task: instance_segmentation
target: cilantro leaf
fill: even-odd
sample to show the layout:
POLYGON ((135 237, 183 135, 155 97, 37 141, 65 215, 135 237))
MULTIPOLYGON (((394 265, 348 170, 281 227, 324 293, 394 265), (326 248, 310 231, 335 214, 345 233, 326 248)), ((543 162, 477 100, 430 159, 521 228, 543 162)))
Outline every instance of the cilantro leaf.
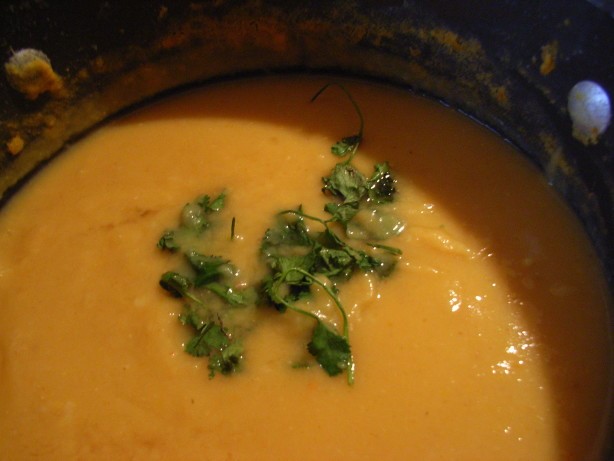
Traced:
POLYGON ((324 208, 325 211, 332 215, 332 221, 341 222, 339 223, 346 224, 352 220, 359 210, 359 202, 355 201, 353 202, 337 203, 331 202, 327 203, 324 208))
POLYGON ((229 264, 229 261, 217 256, 206 256, 193 250, 191 250, 185 254, 190 265, 194 270, 196 274, 194 281, 194 286, 202 286, 208 283, 220 280, 223 275, 221 268, 229 264))
POLYGON ((210 215, 224 209, 226 194, 223 192, 213 199, 208 195, 202 195, 190 202, 184 205, 180 214, 180 220, 178 228, 170 230, 166 230, 157 242, 157 247, 163 250, 167 250, 173 253, 181 249, 181 243, 187 235, 199 235, 204 231, 210 227, 211 223, 210 215))
POLYGON ((213 378, 216 372, 226 375, 234 373, 238 369, 243 358, 243 347, 241 343, 237 342, 233 342, 224 347, 210 356, 208 368, 210 369, 209 377, 213 378))
POLYGON ((214 199, 213 199, 208 195, 203 195, 198 197, 193 201, 186 204, 183 208, 181 214, 181 226, 197 233, 200 233, 209 227, 210 224, 208 215, 219 211, 224 207, 226 194, 223 192, 214 199))
POLYGON ((312 334, 312 338, 307 347, 310 354, 314 356, 317 362, 319 363, 329 376, 335 376, 347 369, 351 366, 351 352, 349 343, 346 338, 333 331, 325 325, 322 321, 318 320, 312 334))
POLYGON ((335 248, 343 250, 350 258, 351 263, 346 266, 347 269, 353 270, 355 267, 364 271, 375 270, 381 263, 378 259, 362 250, 353 247, 344 241, 334 232, 328 227, 322 234, 321 240, 324 246, 331 248, 335 248))
MULTIPOLYGON (((275 257, 280 255, 283 251, 289 247, 304 247, 308 248, 313 246, 313 240, 308 231, 303 218, 299 216, 291 222, 285 222, 280 219, 276 227, 266 231, 260 249, 263 254, 268 257, 275 257)), ((301 209, 299 206, 298 210, 300 213, 301 209)))
POLYGON ((208 227, 209 223, 203 210, 197 203, 192 202, 186 204, 181 211, 181 226, 186 229, 199 233, 206 229, 208 227))
POLYGON ((306 280, 303 274, 294 269, 301 269, 309 272, 311 269, 315 261, 315 254, 311 252, 305 255, 280 256, 274 259, 271 266, 277 273, 286 273, 287 275, 284 279, 286 283, 298 285, 306 284, 310 284, 310 282, 306 280))
POLYGON ((274 276, 270 274, 263 279, 260 285, 260 304, 270 305, 278 311, 282 313, 286 311, 289 303, 293 303, 309 296, 311 292, 310 283, 286 283, 283 277, 283 273, 276 272, 274 276))
POLYGON ((201 207, 204 212, 208 214, 222 210, 225 205, 226 193, 222 191, 215 199, 211 199, 209 195, 202 195, 196 200, 197 204, 201 207))
POLYGON ((366 185, 368 192, 368 199, 376 203, 387 203, 392 201, 395 193, 396 193, 396 181, 391 172, 388 163, 386 162, 376 164, 374 168, 375 170, 371 178, 369 178, 366 185))
POLYGON ((222 374, 231 374, 237 369, 243 356, 243 346, 238 342, 231 339, 223 327, 216 323, 207 323, 198 329, 197 334, 189 341, 185 345, 184 350, 189 354, 198 357, 206 356, 210 358, 208 367, 210 371, 209 375, 212 379, 217 371, 222 374))
POLYGON ((339 157, 343 157, 349 154, 353 153, 357 150, 359 145, 362 140, 362 136, 359 134, 354 135, 342 138, 342 139, 334 144, 331 148, 331 153, 339 157))
POLYGON ((337 163, 333 169, 329 177, 321 178, 324 184, 323 191, 332 193, 330 194, 341 199, 345 202, 359 202, 367 193, 367 180, 354 166, 344 163, 337 163))
POLYGON ((279 279, 274 278, 273 276, 269 274, 262 281, 260 285, 260 304, 266 305, 270 304, 277 310, 282 313, 286 311, 287 307, 279 288, 279 279))
POLYGON ((186 277, 176 272, 168 271, 163 274, 160 279, 159 283, 161 287, 167 291, 174 297, 180 298, 184 297, 188 290, 192 285, 191 281, 186 277))
POLYGON ((180 249, 180 246, 175 239, 175 230, 166 230, 157 243, 157 247, 163 250, 167 250, 171 252, 175 252, 180 249))
POLYGON ((318 261, 317 272, 327 276, 328 277, 332 277, 340 274, 349 275, 348 272, 351 272, 351 267, 354 262, 352 256, 349 255, 347 251, 336 249, 321 247, 317 253, 319 258, 318 261))
POLYGON ((214 293, 225 301, 229 304, 233 306, 246 304, 246 297, 241 293, 233 289, 227 285, 222 284, 218 282, 210 282, 205 285, 205 288, 214 293))
POLYGON ((204 319, 199 311, 190 305, 186 304, 184 307, 184 312, 178 317, 182 325, 189 326, 198 331, 207 323, 209 323, 208 317, 204 319))
POLYGON ((356 249, 348 245, 345 250, 351 257, 358 268, 365 272, 372 270, 377 270, 383 263, 377 258, 365 252, 365 251, 356 249))
POLYGON ((207 323, 198 329, 198 333, 189 341, 186 344, 184 348, 187 353, 196 357, 205 356, 209 356, 214 350, 220 350, 228 345, 229 341, 221 326, 214 323, 207 323))

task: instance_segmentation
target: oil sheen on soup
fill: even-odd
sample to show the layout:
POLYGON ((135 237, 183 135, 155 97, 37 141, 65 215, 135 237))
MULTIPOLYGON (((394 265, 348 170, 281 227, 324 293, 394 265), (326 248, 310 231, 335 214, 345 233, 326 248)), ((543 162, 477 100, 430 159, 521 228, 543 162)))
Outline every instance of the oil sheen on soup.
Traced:
MULTIPOLYGON (((361 460, 384 459, 447 460, 562 460, 597 459, 604 432, 603 421, 610 386, 606 309, 607 289, 596 259, 577 222, 532 167, 506 143, 478 125, 433 102, 397 90, 353 80, 329 87, 312 102, 312 97, 330 79, 285 76, 220 83, 162 101, 110 123, 71 147, 12 198, 0 215, 0 459, 13 460, 181 459, 186 460, 361 460), (162 232, 176 226, 183 206, 203 194, 225 194, 225 206, 215 217, 221 223, 208 234, 206 252, 231 260, 245 286, 255 285, 267 273, 261 252, 262 239, 282 210, 298 210, 325 221, 330 215, 323 210, 331 195, 323 192, 323 179, 344 159, 331 154, 331 145, 358 130, 364 116, 364 135, 351 164, 370 177, 374 164, 387 162, 396 179, 394 202, 385 205, 400 227, 384 243, 399 250, 393 272, 382 275, 367 269, 338 284, 324 278, 300 304, 339 330, 339 311, 323 287, 331 288, 346 310, 353 365, 353 383, 348 385, 347 370, 330 377, 306 350, 315 318, 262 305, 250 310, 239 371, 210 377, 207 359, 183 352, 192 334, 180 319, 185 306, 157 283, 164 272, 184 268, 177 254, 157 247, 162 232)), ((307 219, 307 232, 314 232, 321 222, 307 219)), ((344 238, 361 231, 335 227, 344 238)))

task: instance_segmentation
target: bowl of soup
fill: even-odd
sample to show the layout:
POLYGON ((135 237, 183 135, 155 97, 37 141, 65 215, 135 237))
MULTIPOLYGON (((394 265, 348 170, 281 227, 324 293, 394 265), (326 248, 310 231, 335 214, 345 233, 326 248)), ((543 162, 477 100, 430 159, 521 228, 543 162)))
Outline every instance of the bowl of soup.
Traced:
POLYGON ((607 6, 584 2, 508 4, 341 1, 300 4, 293 2, 91 2, 69 8, 15 1, 2 6, 4 78, 0 84, 0 192, 0 459, 257 459, 612 460, 612 288, 614 272, 614 134, 609 124, 614 20, 607 6))

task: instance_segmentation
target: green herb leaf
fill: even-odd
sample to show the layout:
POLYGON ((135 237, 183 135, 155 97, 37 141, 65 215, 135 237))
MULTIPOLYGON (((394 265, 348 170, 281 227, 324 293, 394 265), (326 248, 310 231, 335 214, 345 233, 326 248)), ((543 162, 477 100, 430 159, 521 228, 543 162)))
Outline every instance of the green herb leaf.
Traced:
POLYGON ((175 272, 169 271, 164 273, 161 277, 159 282, 161 286, 173 296, 179 298, 184 297, 188 290, 192 285, 191 281, 187 277, 175 272))
POLYGON ((211 355, 209 359, 209 363, 208 367, 210 371, 209 377, 213 378, 216 372, 226 375, 234 373, 238 369, 243 358, 243 345, 237 342, 232 342, 218 352, 211 355))
POLYGON ((206 215, 201 207, 196 203, 192 202, 185 205, 182 210, 181 215, 181 226, 194 232, 199 233, 208 227, 209 224, 206 218, 206 215))
POLYGON ((368 199, 376 203, 387 203, 393 201, 394 195, 396 192, 396 181, 391 172, 388 163, 377 163, 374 167, 375 171, 371 178, 367 181, 368 199))
POLYGON ((319 260, 318 261, 317 273, 325 275, 328 277, 333 277, 337 275, 343 274, 347 276, 351 271, 354 260, 348 253, 347 251, 322 247, 318 251, 319 260))
POLYGON ((211 199, 209 195, 203 195, 199 197, 196 201, 198 204, 206 214, 217 212, 223 209, 225 205, 226 193, 222 191, 215 199, 211 199))
MULTIPOLYGON (((381 263, 378 259, 362 250, 353 247, 344 241, 334 232, 328 228, 327 228, 323 234, 321 240, 326 242, 325 245, 330 248, 335 248, 342 249, 351 259, 352 265, 364 271, 375 270, 381 263)), ((347 269, 353 269, 349 264, 347 269)))
POLYGON ((197 233, 200 233, 210 226, 208 215, 219 211, 224 207, 226 194, 223 192, 212 200, 209 195, 203 195, 194 200, 183 207, 181 215, 181 226, 197 233))
POLYGON ((332 193, 330 194, 341 199, 345 202, 359 202, 367 193, 367 181, 363 175, 352 165, 343 163, 336 164, 329 177, 321 178, 324 184, 323 191, 332 193))
POLYGON ((329 375, 333 376, 337 375, 350 367, 351 363, 351 352, 349 343, 346 338, 340 335, 326 326, 322 321, 318 321, 313 331, 312 338, 307 347, 309 352, 329 375))
POLYGON ((358 134, 342 138, 331 147, 331 153, 339 157, 343 157, 356 151, 362 139, 361 135, 358 134))
POLYGON ((204 325, 210 321, 208 318, 206 319, 192 306, 187 303, 184 307, 184 312, 178 317, 182 325, 189 326, 193 328, 194 330, 199 331, 204 325))
MULTIPOLYGON (((279 218, 277 227, 267 230, 262 241, 260 251, 267 257, 276 257, 281 255, 290 247, 312 247, 314 242, 308 231, 303 218, 300 216, 289 223, 280 219, 279 218)), ((301 209, 299 206, 298 210, 300 213, 301 209)))
POLYGON ((229 261, 217 256, 206 256, 192 250, 186 253, 186 257, 190 265, 196 273, 194 280, 194 286, 202 286, 215 281, 219 281, 223 275, 221 268, 229 264, 229 261))
POLYGON ((229 304, 233 306, 242 305, 246 305, 246 297, 241 293, 232 289, 232 288, 226 285, 222 284, 218 282, 210 282, 205 285, 205 288, 214 293, 222 299, 229 304))
POLYGON ((186 343, 185 347, 185 351, 191 355, 199 357, 202 356, 209 356, 213 351, 220 350, 228 345, 229 341, 221 326, 214 323, 207 323, 198 329, 198 334, 194 336, 191 340, 186 343))
POLYGON ((180 245, 176 242, 175 237, 175 230, 166 230, 157 243, 157 247, 163 250, 167 250, 171 252, 174 252, 180 249, 180 245))
POLYGON ((209 375, 212 379, 216 372, 227 374, 233 373, 239 366, 243 352, 243 347, 239 342, 231 340, 227 333, 222 326, 215 323, 208 323, 199 328, 197 333, 185 346, 185 351, 190 354, 197 357, 209 356, 209 363, 208 367, 210 371, 209 375))
POLYGON ((332 202, 325 204, 324 210, 332 215, 332 221, 340 222, 345 225, 355 217, 359 210, 359 202, 353 201, 355 202, 336 203, 332 202))

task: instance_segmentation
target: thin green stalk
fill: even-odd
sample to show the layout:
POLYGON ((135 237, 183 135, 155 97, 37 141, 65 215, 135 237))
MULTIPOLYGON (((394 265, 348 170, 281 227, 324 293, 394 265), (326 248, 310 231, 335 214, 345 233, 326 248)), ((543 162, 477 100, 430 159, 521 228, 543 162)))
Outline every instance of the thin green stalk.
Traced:
POLYGON ((359 140, 355 143, 349 156, 344 163, 349 164, 355 155, 358 149, 360 143, 363 137, 364 127, 364 117, 360 108, 358 104, 349 90, 342 84, 338 82, 330 82, 325 85, 319 90, 316 93, 311 99, 311 102, 313 102, 326 90, 333 85, 338 87, 345 93, 352 105, 355 111, 359 118, 359 130, 357 135, 359 140))

